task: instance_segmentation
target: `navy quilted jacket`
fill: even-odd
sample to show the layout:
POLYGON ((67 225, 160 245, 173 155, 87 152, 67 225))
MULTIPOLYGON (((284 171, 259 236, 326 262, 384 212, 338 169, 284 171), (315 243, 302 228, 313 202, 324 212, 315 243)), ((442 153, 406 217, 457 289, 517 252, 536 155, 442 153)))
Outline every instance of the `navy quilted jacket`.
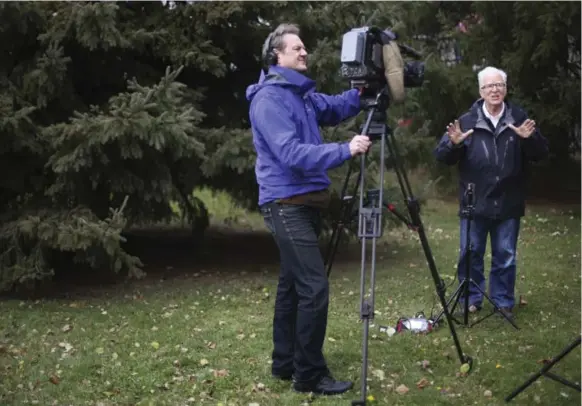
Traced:
POLYGON ((462 131, 475 130, 460 145, 453 145, 445 132, 434 152, 437 160, 449 165, 457 165, 459 172, 459 199, 461 206, 466 203, 466 190, 469 183, 474 183, 473 203, 474 207, 474 215, 495 219, 503 219, 523 216, 525 212, 525 184, 529 162, 544 159, 548 154, 548 143, 537 128, 534 134, 526 139, 520 137, 508 125, 520 126, 527 118, 526 112, 518 106, 505 102, 505 110, 495 129, 491 122, 483 113, 482 106, 484 101, 480 99, 464 114, 458 119, 462 131))

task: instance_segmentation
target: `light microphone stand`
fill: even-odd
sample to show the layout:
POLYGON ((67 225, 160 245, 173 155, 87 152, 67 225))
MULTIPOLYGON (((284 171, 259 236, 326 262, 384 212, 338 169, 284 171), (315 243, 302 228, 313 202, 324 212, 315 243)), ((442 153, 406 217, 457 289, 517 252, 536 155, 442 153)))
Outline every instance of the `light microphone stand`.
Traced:
MULTIPOLYGON (((513 319, 500 310, 500 309, 471 277, 471 263, 473 252, 473 246, 471 238, 471 226, 474 216, 475 185, 468 182, 466 191, 464 207, 460 210, 461 217, 465 219, 465 252, 460 254, 465 256, 465 274, 463 279, 447 303, 447 307, 454 301, 451 311, 453 314, 461 297, 464 297, 463 322, 459 322, 453 315, 453 319, 459 324, 471 327, 479 323, 497 312, 498 312, 516 329, 520 329, 513 319), (474 286, 486 299, 494 308, 492 312, 469 325, 468 314, 469 316, 469 289, 470 285, 474 286)), ((434 318, 433 323, 437 324, 445 311, 441 311, 439 315, 434 318)))

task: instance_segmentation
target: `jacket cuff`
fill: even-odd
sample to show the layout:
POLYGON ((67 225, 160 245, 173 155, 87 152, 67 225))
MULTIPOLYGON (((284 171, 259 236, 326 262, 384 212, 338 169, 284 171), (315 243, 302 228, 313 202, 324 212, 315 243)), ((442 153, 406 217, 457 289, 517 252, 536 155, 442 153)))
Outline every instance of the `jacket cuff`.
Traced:
POLYGON ((458 149, 462 147, 464 143, 464 141, 460 142, 462 143, 457 144, 451 143, 453 142, 449 139, 447 142, 447 144, 448 148, 453 149, 458 149))
POLYGON ((349 142, 347 142, 340 145, 340 147, 341 157, 343 161, 346 161, 352 158, 349 145, 349 142))

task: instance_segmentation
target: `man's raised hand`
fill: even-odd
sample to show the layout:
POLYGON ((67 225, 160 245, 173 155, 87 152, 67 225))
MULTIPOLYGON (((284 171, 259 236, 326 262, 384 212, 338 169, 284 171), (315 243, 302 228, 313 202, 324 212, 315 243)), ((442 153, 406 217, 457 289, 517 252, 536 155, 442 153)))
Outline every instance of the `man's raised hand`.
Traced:
POLYGON ((516 134, 522 138, 528 138, 532 135, 535 130, 535 121, 531 120, 532 119, 527 119, 521 126, 516 128, 512 123, 508 125, 516 134))
POLYGON ((456 119, 454 123, 450 123, 446 128, 447 134, 449 138, 453 144, 457 145, 464 141, 469 135, 473 133, 473 129, 466 131, 468 132, 462 133, 458 120, 456 119))

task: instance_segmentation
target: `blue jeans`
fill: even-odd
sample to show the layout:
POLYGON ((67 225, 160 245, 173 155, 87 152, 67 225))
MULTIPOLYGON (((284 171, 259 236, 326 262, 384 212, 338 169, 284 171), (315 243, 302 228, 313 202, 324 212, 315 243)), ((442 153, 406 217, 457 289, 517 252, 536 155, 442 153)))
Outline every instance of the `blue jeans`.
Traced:
MULTIPOLYGON (((515 301, 514 292, 516 277, 516 250, 520 224, 520 218, 512 218, 504 220, 496 220, 475 216, 470 225, 470 235, 472 250, 470 276, 477 285, 485 292, 484 259, 488 236, 490 236, 492 257, 491 262, 491 269, 489 279, 489 295, 491 299, 497 306, 513 308, 515 301)), ((467 219, 462 217, 460 227, 460 256, 458 264, 458 277, 460 282, 465 278, 467 253, 466 240, 466 229, 467 219)), ((481 292, 470 284, 469 295, 469 303, 481 306, 483 299, 481 292)))
POLYGON ((328 281, 322 256, 319 248, 318 239, 321 229, 321 218, 319 209, 306 206, 270 203, 261 207, 262 215, 278 246, 280 255, 280 271, 273 320, 273 332, 272 373, 278 375, 287 375, 293 373, 297 382, 312 382, 329 372, 322 351, 327 324, 329 293, 328 281))

